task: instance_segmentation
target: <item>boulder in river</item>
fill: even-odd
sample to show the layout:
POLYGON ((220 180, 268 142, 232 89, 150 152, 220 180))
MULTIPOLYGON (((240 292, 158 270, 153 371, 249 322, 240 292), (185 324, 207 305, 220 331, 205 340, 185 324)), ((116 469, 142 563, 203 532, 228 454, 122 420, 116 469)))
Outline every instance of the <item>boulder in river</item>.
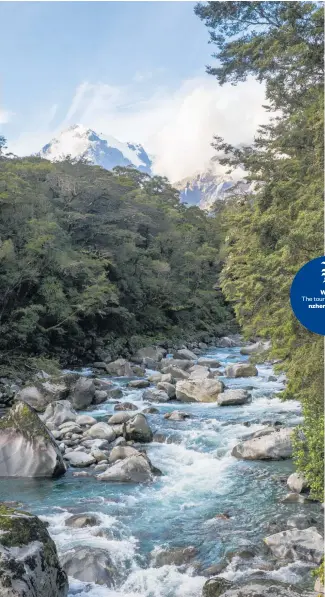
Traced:
POLYGON ((73 407, 77 410, 82 410, 88 407, 92 402, 94 398, 96 389, 92 379, 85 377, 80 377, 71 389, 70 391, 69 398, 71 401, 73 407))
POLYGON ((152 469, 150 465, 150 461, 142 454, 139 453, 123 459, 118 460, 109 467, 102 473, 97 476, 97 479, 101 481, 112 482, 137 483, 143 483, 151 481, 153 477, 152 469))
POLYGON ((154 567, 161 567, 167 565, 173 565, 177 566, 190 565, 197 554, 197 549, 192 546, 188 547, 174 548, 164 549, 160 549, 152 553, 153 563, 154 567))
POLYGON ((81 468, 87 467, 96 462, 96 459, 92 455, 82 451, 76 451, 66 452, 64 458, 69 461, 69 462, 72 467, 76 467, 81 468))
POLYGON ((181 349, 173 353, 174 360, 175 359, 185 360, 192 361, 190 360, 195 361, 197 357, 195 353, 194 353, 188 349, 181 349))
POLYGON ((255 365, 248 363, 233 363, 235 364, 228 365, 225 370, 225 376, 230 378, 251 377, 258 375, 258 371, 255 365))
POLYGON ((2 505, 0 509, 0 591, 1 597, 66 597, 68 592, 68 583, 67 576, 59 562, 55 545, 48 532, 45 524, 36 517, 2 505))
POLYGON ((76 421, 77 416, 76 412, 72 408, 71 402, 67 400, 61 400, 50 403, 47 407, 42 417, 42 421, 46 423, 52 423, 54 427, 58 427, 64 423, 70 421, 76 421))
POLYGON ((150 382, 148 380, 144 379, 139 379, 141 380, 132 380, 128 383, 128 387, 135 389, 141 389, 146 388, 150 386, 150 382))
POLYGON ((157 384, 157 386, 158 390, 162 390, 164 392, 168 395, 168 398, 172 399, 176 397, 176 390, 175 385, 165 381, 162 381, 157 384))
POLYGON ((100 404, 106 401, 108 397, 108 393, 106 390, 96 389, 94 395, 93 400, 93 404, 100 404))
POLYGON ((224 337, 220 338, 217 338, 215 342, 215 346, 222 348, 231 348, 236 346, 237 345, 235 340, 229 337, 224 337))
POLYGON ((296 588, 290 585, 275 581, 269 580, 257 580, 240 583, 233 583, 217 577, 207 581, 203 588, 202 597, 309 597, 307 596, 313 597, 314 593, 309 593, 303 592, 296 588), (226 582, 222 587, 222 581, 226 582))
POLYGON ((151 402, 168 402, 170 399, 170 397, 166 391, 162 389, 147 389, 143 394, 143 400, 151 402))
MULTIPOLYGON (((165 371, 163 371, 166 367, 175 367, 184 371, 188 370, 191 367, 195 364, 195 361, 182 359, 164 358, 161 362, 161 369, 164 374, 165 371)), ((168 373, 168 371, 165 372, 168 373)))
POLYGON ((198 365, 210 368, 218 368, 222 366, 220 362, 218 360, 211 358, 202 357, 198 359, 197 363, 198 365))
POLYGON ((297 493, 301 493, 306 490, 308 489, 308 484, 306 480, 302 474, 300 473, 293 473, 288 477, 287 482, 287 484, 290 490, 297 493))
POLYGON ((167 350, 161 347, 157 346, 149 346, 139 349, 131 358, 132 361, 137 363, 142 364, 145 358, 147 358, 157 362, 161 361, 167 354, 167 350))
POLYGON ((224 387, 223 383, 219 380, 215 379, 207 379, 203 380, 199 379, 197 380, 181 380, 176 383, 176 395, 177 399, 183 402, 216 402, 221 392, 223 391, 224 387))
POLYGON ((121 411, 116 413, 109 417, 108 421, 107 421, 109 425, 120 425, 125 423, 135 416, 125 411, 121 411))
POLYGON ((138 410, 138 408, 135 404, 128 402, 120 402, 114 406, 114 410, 117 411, 133 411, 138 410))
POLYGON ((169 420, 172 421, 183 421, 190 417, 191 416, 187 413, 182 411, 173 411, 170 413, 166 413, 164 416, 164 418, 169 420))
POLYGON ((123 460, 128 457, 133 456, 140 455, 140 452, 134 448, 130 446, 116 446, 110 452, 108 460, 109 464, 113 464, 117 461, 119 460, 123 460))
POLYGON ((105 585, 112 588, 118 575, 117 570, 113 564, 107 550, 99 548, 84 546, 77 546, 62 555, 61 560, 61 564, 68 575, 78 580, 85 582, 91 582, 100 585, 105 585))
POLYGON ((251 400, 251 396, 246 390, 240 389, 236 389, 232 390, 226 390, 219 395, 218 400, 218 405, 223 406, 242 405, 247 403, 251 400))
POLYGON ((268 546, 274 556, 280 559, 294 561, 298 560, 308 562, 312 562, 316 564, 320 564, 323 556, 324 546, 324 542, 323 538, 316 527, 310 527, 306 529, 292 529, 283 531, 269 536, 264 539, 265 544, 268 546))
POLYGON ((168 374, 170 374, 173 380, 184 379, 188 379, 191 375, 186 371, 180 368, 173 365, 169 365, 165 367, 162 370, 163 375, 168 374))
POLYGON ((132 440, 136 442, 145 443, 151 442, 153 437, 153 433, 149 425, 145 416, 140 412, 125 424, 125 439, 128 441, 132 440))
POLYGON ((102 439, 108 441, 109 443, 115 440, 116 435, 114 431, 111 426, 104 422, 99 422, 94 425, 87 430, 86 435, 94 439, 102 439))
POLYGON ((215 377, 214 373, 211 372, 208 367, 199 365, 194 365, 194 366, 190 368, 188 372, 190 375, 189 379, 210 379, 215 377))
POLYGON ((0 477, 57 477, 65 473, 66 469, 61 452, 55 440, 35 411, 28 404, 19 401, 15 403, 7 415, 0 420, 0 477))
MULTIPOLYGON (((121 358, 112 362, 107 365, 107 371, 110 375, 119 377, 122 376, 130 377, 136 374, 135 372, 136 370, 132 364, 125 359, 121 358)), ((143 374, 142 369, 140 375, 143 374)), ((136 372, 139 373, 139 371, 136 372)))
POLYGON ((69 527, 78 528, 83 528, 89 526, 91 527, 100 525, 100 519, 97 515, 93 514, 83 513, 85 514, 76 514, 71 516, 65 520, 65 525, 69 527))
POLYGON ((239 459, 252 460, 278 460, 291 458, 293 449, 292 440, 293 429, 289 428, 280 428, 280 429, 262 436, 247 440, 235 446, 232 451, 232 455, 239 459))

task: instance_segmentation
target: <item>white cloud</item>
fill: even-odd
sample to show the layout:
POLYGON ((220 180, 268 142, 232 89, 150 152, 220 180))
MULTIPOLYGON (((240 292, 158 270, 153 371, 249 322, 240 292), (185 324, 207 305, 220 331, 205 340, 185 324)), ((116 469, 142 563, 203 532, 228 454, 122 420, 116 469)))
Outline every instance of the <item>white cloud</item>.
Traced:
POLYGON ((0 125, 3 124, 5 124, 9 122, 13 114, 14 113, 9 112, 5 110, 0 107, 0 125))
MULTIPOLYGON (((265 100, 264 89, 259 83, 252 79, 235 86, 225 85, 221 88, 213 77, 205 76, 191 79, 184 82, 175 91, 165 87, 157 87, 151 92, 134 82, 127 86, 118 87, 102 83, 94 84, 84 81, 76 90, 74 96, 63 120, 55 130, 43 127, 32 134, 26 133, 20 136, 14 145, 17 153, 29 153, 37 151, 63 128, 78 123, 94 129, 98 134, 114 136, 121 141, 132 141, 143 144, 147 152, 154 155, 154 172, 168 176, 171 181, 176 181, 204 168, 215 152, 211 145, 214 135, 222 136, 229 142, 235 144, 251 142, 258 125, 267 121, 268 116, 262 106, 265 100)), ((56 109, 52 108, 53 116, 48 122, 53 119, 56 109)))

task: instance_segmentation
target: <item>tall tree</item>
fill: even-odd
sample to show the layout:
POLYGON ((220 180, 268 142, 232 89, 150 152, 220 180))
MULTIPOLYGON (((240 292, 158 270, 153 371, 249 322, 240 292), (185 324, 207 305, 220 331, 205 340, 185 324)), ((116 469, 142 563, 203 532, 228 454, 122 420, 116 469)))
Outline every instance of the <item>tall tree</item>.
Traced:
POLYGON ((234 198, 227 206, 222 217, 226 236, 226 263, 221 276, 222 287, 226 296, 233 304, 239 321, 248 335, 259 335, 272 338, 272 356, 281 360, 280 366, 287 372, 288 382, 286 396, 301 399, 304 413, 304 441, 297 436, 295 457, 298 468, 304 473, 315 497, 323 499, 323 445, 324 441, 323 406, 323 339, 301 326, 292 313, 289 300, 290 286, 294 275, 305 262, 323 253, 323 95, 324 13, 322 5, 316 2, 213 2, 197 5, 195 11, 210 29, 211 42, 217 46, 217 67, 208 67, 208 72, 217 78, 219 83, 231 82, 235 85, 252 75, 265 84, 270 120, 269 124, 260 128, 253 144, 248 147, 233 147, 217 136, 214 143, 221 163, 234 167, 242 165, 255 191, 240 201, 234 198))

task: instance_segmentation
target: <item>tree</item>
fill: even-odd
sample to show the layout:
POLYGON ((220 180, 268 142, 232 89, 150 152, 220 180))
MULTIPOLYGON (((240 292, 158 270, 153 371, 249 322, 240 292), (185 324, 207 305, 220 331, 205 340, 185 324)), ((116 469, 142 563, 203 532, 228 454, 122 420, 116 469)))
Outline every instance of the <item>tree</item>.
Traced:
POLYGON ((248 336, 263 336, 272 339, 272 357, 281 360, 280 367, 287 372, 288 380, 286 396, 299 399, 303 403, 305 441, 300 441, 297 435, 295 457, 298 468, 304 473, 315 497, 322 500, 323 488, 323 452, 324 438, 323 411, 323 342, 320 337, 307 331, 295 318, 290 308, 289 295, 292 278, 303 264, 323 253, 323 8, 316 2, 210 2, 196 6, 196 12, 211 30, 211 40, 217 47, 218 67, 208 68, 208 72, 216 77, 220 84, 231 81, 234 85, 252 75, 265 84, 270 116, 269 124, 260 128, 253 144, 247 147, 234 147, 216 136, 214 144, 222 163, 234 167, 241 165, 247 173, 247 180, 252 182, 254 192, 239 201, 235 197, 221 213, 226 239, 226 263, 221 275, 221 285, 227 299, 233 303, 238 320, 248 336))

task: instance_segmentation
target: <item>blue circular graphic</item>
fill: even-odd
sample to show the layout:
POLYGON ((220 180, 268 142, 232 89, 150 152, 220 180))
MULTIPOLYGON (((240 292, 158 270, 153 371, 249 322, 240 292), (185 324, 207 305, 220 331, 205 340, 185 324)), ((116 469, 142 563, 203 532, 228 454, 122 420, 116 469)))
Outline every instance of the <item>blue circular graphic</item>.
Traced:
POLYGON ((295 315, 302 325, 310 331, 325 336, 325 256, 311 260, 307 263, 299 270, 294 279, 291 287, 290 298, 292 308, 295 315))

